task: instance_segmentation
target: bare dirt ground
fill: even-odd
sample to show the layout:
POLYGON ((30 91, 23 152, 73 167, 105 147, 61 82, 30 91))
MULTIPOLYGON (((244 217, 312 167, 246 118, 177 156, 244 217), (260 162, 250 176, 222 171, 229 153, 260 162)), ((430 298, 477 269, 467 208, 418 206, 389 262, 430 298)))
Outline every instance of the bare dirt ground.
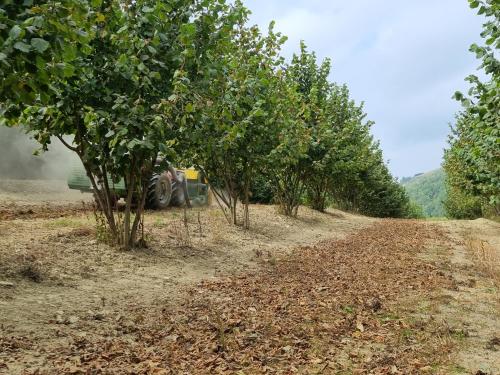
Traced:
POLYGON ((436 223, 399 220, 378 220, 335 211, 322 214, 301 208, 299 220, 278 215, 274 207, 253 206, 251 210, 252 230, 246 231, 226 225, 222 214, 215 208, 196 209, 186 212, 188 225, 184 225, 184 210, 147 213, 148 249, 123 253, 96 241, 96 227, 92 210, 82 204, 79 192, 75 197, 56 184, 37 197, 25 193, 28 189, 0 193, 0 373, 17 374, 89 373, 118 374, 256 374, 260 373, 279 374, 421 374, 500 374, 500 343, 497 269, 490 266, 500 243, 500 225, 486 220, 436 223))
POLYGON ((73 203, 78 203, 84 201, 91 201, 93 195, 86 193, 82 193, 76 190, 70 190, 67 186, 65 181, 55 180, 22 180, 0 179, 0 202, 4 205, 10 203, 18 205, 34 206, 49 203, 53 205, 73 203))
POLYGON ((83 210, 86 203, 87 207, 92 201, 92 195, 87 193, 82 193, 68 188, 65 181, 35 180, 22 180, 0 179, 0 220, 7 220, 17 218, 28 218, 37 217, 54 218, 72 215, 83 210))

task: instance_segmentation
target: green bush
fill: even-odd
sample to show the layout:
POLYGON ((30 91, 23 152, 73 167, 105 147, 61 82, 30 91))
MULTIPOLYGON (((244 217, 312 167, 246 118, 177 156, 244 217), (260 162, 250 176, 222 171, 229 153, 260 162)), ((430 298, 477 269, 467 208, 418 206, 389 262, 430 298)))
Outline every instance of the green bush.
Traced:
POLYGON ((445 201, 444 200, 444 205, 447 217, 455 219, 474 219, 482 217, 482 206, 480 198, 468 195, 464 193, 457 189, 449 189, 447 197, 445 201))
POLYGON ((412 201, 410 201, 407 208, 406 217, 412 219, 420 219, 425 217, 425 215, 422 207, 416 203, 412 201))
POLYGON ((256 175, 251 184, 251 193, 250 202, 252 203, 269 204, 273 203, 273 198, 274 194, 272 182, 269 179, 262 175, 256 175))

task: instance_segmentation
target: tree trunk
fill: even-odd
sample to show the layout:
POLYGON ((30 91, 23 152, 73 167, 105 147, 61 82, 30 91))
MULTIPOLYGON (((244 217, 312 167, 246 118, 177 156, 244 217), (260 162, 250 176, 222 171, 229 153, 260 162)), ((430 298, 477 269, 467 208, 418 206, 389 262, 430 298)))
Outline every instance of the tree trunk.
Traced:
MULTIPOLYGON (((132 247, 136 246, 137 242, 137 232, 139 225, 142 221, 147 194, 147 188, 150 177, 147 178, 145 178, 141 188, 140 197, 136 210, 134 221, 131 232, 130 239, 130 246, 132 247)), ((141 241, 144 241, 144 238, 141 238, 141 241)))
POLYGON ((232 221, 233 225, 237 225, 238 224, 237 219, 237 197, 234 197, 233 195, 232 202, 231 210, 232 216, 232 221))
POLYGON ((122 237, 121 235, 122 240, 120 244, 124 250, 129 250, 130 248, 131 221, 130 223, 131 215, 131 207, 135 184, 135 177, 133 168, 129 173, 127 180, 128 181, 127 186, 127 194, 125 211, 123 224, 122 231, 122 237))
POLYGON ((109 189, 103 189, 103 187, 99 188, 99 186, 94 177, 88 164, 84 162, 82 157, 79 155, 81 160, 84 167, 86 171, 87 176, 91 183, 95 198, 96 198, 99 210, 103 213, 106 218, 107 223, 112 237, 115 243, 120 243, 119 233, 115 219, 113 210, 111 205, 107 204, 110 198, 106 198, 106 194, 109 194, 109 189))
POLYGON ((247 180, 245 186, 244 201, 244 218, 243 225, 244 229, 248 230, 250 228, 249 215, 249 200, 250 196, 249 185, 250 185, 248 181, 247 180))

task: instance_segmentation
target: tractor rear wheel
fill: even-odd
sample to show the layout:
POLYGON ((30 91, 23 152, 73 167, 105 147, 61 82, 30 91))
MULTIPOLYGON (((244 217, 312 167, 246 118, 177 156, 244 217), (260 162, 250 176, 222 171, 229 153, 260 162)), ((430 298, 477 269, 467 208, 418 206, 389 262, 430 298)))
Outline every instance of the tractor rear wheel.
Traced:
POLYGON ((151 179, 150 182, 146 200, 146 208, 151 209, 165 209, 169 206, 172 196, 172 185, 170 180, 167 176, 155 174, 151 179))

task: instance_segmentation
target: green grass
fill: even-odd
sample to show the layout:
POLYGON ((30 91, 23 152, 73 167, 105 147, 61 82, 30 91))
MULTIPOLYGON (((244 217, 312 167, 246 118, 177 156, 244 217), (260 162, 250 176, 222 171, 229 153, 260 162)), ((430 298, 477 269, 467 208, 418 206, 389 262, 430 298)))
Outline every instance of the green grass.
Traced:
POLYGON ((355 308, 350 306, 344 306, 341 308, 343 312, 350 314, 356 313, 355 312, 355 308))
POLYGON ((448 367, 448 373, 453 374, 469 374, 469 371, 465 368, 462 366, 455 364, 454 364, 448 367))
POLYGON ((414 334, 413 330, 412 330, 408 328, 405 328, 401 330, 401 337, 407 340, 411 339, 413 338, 415 334, 414 334))
POLYGON ((154 217, 154 220, 152 225, 155 227, 160 227, 160 228, 167 225, 167 221, 164 219, 160 217, 154 217))
POLYGON ((64 228, 79 228, 83 226, 87 226, 89 224, 88 220, 83 219, 67 218, 58 218, 60 219, 55 219, 47 221, 45 224, 46 227, 51 229, 64 228))

